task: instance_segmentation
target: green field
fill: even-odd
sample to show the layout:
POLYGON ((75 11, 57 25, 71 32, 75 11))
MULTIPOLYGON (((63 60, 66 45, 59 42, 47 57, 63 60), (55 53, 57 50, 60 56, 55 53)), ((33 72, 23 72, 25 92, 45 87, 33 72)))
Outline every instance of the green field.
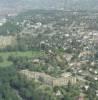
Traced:
POLYGON ((8 66, 12 64, 12 62, 7 61, 8 57, 11 55, 15 56, 28 57, 28 58, 41 56, 45 53, 41 51, 42 52, 38 51, 27 51, 21 52, 17 51, 19 52, 0 52, 0 56, 2 56, 4 60, 4 62, 0 63, 0 67, 4 67, 8 66))

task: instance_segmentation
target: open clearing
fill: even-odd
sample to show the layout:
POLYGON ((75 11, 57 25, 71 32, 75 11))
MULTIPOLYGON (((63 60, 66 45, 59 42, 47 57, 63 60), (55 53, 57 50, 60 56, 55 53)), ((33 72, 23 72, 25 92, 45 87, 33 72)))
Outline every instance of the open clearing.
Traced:
POLYGON ((13 63, 8 61, 7 60, 10 55, 16 56, 27 57, 28 57, 28 58, 41 56, 45 53, 41 51, 26 51, 22 52, 18 51, 16 52, 0 52, 0 56, 3 57, 4 60, 1 64, 0 62, 0 67, 4 67, 9 66, 13 63))

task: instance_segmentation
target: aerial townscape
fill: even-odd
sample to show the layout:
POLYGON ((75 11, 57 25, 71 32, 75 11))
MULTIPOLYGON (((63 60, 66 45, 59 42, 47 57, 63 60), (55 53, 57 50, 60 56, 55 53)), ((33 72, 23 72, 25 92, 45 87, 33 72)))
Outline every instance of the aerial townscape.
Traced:
POLYGON ((59 0, 54 0, 56 3, 54 7, 51 0, 48 5, 46 1, 42 3, 38 0, 32 3, 31 0, 27 0, 27 5, 25 0, 20 0, 21 2, 17 1, 17 2, 9 0, 7 1, 5 0, 1 2, 0 7, 2 10, 0 8, 0 100, 98 100, 98 12, 96 9, 98 8, 97 1, 86 0, 82 2, 78 0, 72 0, 72 3, 65 1, 67 2, 60 3, 59 0), (3 6, 5 3, 6 7, 4 9, 3 6), (49 4, 53 5, 50 8, 49 4), (78 5, 80 2, 82 5, 78 5), (24 6, 20 5, 24 3, 24 6), (89 1, 89 6, 87 6, 89 1), (34 8, 31 7, 34 5, 34 8), (44 5, 47 4, 47 8, 46 5, 44 5))

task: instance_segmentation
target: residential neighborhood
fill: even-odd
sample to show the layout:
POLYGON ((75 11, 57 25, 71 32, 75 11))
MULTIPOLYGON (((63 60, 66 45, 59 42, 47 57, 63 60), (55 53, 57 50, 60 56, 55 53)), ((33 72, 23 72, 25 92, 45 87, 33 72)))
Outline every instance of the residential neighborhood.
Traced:
MULTIPOLYGON (((16 12, 12 12, 16 9, 9 10, 6 7, 7 11, 3 13, 0 12, 0 100, 98 100, 98 13, 96 10, 97 6, 91 10, 89 10, 89 5, 83 9, 81 9, 77 5, 74 9, 74 5, 82 3, 77 0, 72 0, 72 6, 68 6, 70 2, 66 0, 67 6, 65 7, 61 6, 61 5, 66 3, 62 3, 58 6, 54 7, 49 7, 46 9, 30 9, 31 7, 27 9, 25 7, 25 0, 24 3, 24 7, 18 6, 16 12)), ((88 5, 87 0, 83 4, 88 5)), ((19 3, 21 6, 21 2, 16 2, 19 3)), ((93 6, 93 2, 92 4, 91 6, 93 6)))

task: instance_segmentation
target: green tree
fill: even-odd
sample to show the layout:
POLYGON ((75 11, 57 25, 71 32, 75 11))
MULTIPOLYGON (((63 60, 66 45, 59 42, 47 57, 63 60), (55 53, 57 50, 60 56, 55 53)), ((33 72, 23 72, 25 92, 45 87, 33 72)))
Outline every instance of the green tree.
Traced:
POLYGON ((0 56, 0 62, 3 62, 4 60, 2 56, 0 56))

